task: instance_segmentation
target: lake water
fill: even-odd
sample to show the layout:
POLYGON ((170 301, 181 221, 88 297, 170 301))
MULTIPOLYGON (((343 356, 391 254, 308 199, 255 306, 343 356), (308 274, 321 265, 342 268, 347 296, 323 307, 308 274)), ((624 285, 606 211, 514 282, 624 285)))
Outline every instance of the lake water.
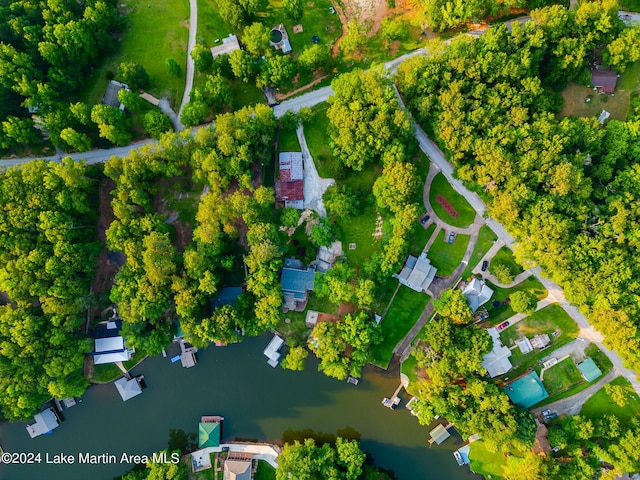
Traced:
POLYGON ((65 411, 66 419, 52 434, 31 439, 25 429, 25 422, 0 425, 0 445, 8 452, 40 452, 41 464, 0 466, 0 478, 8 480, 65 480, 110 479, 129 470, 133 465, 120 463, 122 453, 144 455, 166 448, 169 429, 176 428, 195 433, 201 414, 223 415, 223 441, 238 438, 278 442, 286 429, 308 429, 335 434, 337 430, 350 427, 360 432, 362 448, 374 456, 377 465, 393 470, 399 480, 430 479, 462 479, 479 478, 456 463, 451 451, 460 443, 459 437, 452 437, 440 446, 428 447, 428 429, 419 425, 406 409, 390 410, 381 405, 382 398, 390 396, 399 383, 398 373, 384 373, 372 368, 366 371, 358 386, 328 378, 317 371, 317 360, 308 357, 305 372, 292 372, 268 366, 262 352, 270 338, 264 337, 246 339, 242 344, 221 348, 211 347, 198 353, 199 361, 195 368, 185 369, 161 356, 147 359, 132 371, 134 375, 143 374, 148 387, 137 397, 123 403, 113 384, 90 386, 79 405, 65 411), (101 465, 78 464, 78 454, 115 454, 119 463, 101 465), (76 463, 72 465, 44 464, 47 453, 51 459, 59 453, 74 456, 76 463))

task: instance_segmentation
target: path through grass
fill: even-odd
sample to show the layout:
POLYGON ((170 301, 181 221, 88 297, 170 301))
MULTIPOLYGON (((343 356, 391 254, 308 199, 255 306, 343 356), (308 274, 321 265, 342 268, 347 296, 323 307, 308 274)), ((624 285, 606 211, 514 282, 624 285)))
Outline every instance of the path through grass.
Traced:
POLYGON ((413 291, 405 286, 401 286, 388 312, 380 324, 384 338, 383 342, 375 347, 372 352, 374 364, 386 368, 392 356, 395 347, 406 335, 413 326, 420 316, 430 298, 426 294, 413 291))

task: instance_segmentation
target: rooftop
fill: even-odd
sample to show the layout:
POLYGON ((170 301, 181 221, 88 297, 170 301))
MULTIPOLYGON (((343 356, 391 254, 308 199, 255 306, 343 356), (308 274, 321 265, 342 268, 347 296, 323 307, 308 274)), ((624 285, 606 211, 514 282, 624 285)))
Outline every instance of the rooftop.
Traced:
POLYGON ((233 286, 231 287, 226 287, 222 288, 217 296, 213 298, 211 302, 213 311, 214 310, 219 307, 226 305, 230 305, 235 306, 238 297, 239 297, 243 290, 241 286, 233 286))
POLYGON ((536 372, 534 371, 520 378, 503 388, 513 403, 518 406, 524 408, 528 408, 543 400, 549 396, 540 379, 536 372))
POLYGON ((475 278, 470 282, 469 282, 463 291, 463 293, 472 311, 475 312, 479 307, 488 302, 493 294, 493 290, 486 285, 485 281, 475 278))
POLYGON ((508 358, 511 356, 511 350, 503 345, 501 342, 499 334, 496 328, 490 328, 486 330, 492 338, 493 342, 493 346, 492 351, 485 355, 481 364, 487 371, 492 378, 503 374, 509 371, 512 367, 512 365, 508 358))
POLYGON ((240 50, 240 45, 236 35, 230 34, 229 36, 222 39, 222 44, 211 48, 211 52, 214 59, 221 55, 228 54, 236 50, 240 50))
POLYGON ((210 447, 218 447, 220 444, 220 437, 221 425, 219 421, 214 421, 210 422, 199 422, 199 448, 210 447))
POLYGON ((118 92, 122 89, 130 89, 126 84, 113 80, 111 80, 108 85, 105 94, 103 95, 102 102, 103 104, 117 108, 121 108, 121 103, 118 98, 118 92))
POLYGON ((609 69, 600 69, 596 68, 591 70, 591 82, 593 87, 597 87, 601 88, 603 93, 613 93, 615 89, 617 81, 618 75, 614 72, 609 69))
POLYGON ((576 365, 586 382, 590 382, 601 376, 602 372, 595 363, 592 358, 589 358, 576 365))
POLYGON ((439 445, 440 444, 450 437, 450 434, 446 428, 441 424, 438 424, 434 429, 430 431, 430 435, 435 443, 439 445))
POLYGON ((282 269, 281 283, 284 294, 285 293, 293 294, 296 299, 304 299, 306 295, 307 291, 311 291, 314 289, 315 281, 315 272, 313 268, 308 268, 307 270, 303 270, 287 268, 282 269))
POLYGON ((427 289, 435 277, 436 272, 436 268, 431 265, 429 260, 424 252, 418 257, 409 255, 400 273, 393 275, 400 283, 418 292, 422 292, 427 289))
POLYGON ((142 389, 137 378, 129 379, 122 377, 114 382, 114 384, 124 402, 142 393, 142 389))

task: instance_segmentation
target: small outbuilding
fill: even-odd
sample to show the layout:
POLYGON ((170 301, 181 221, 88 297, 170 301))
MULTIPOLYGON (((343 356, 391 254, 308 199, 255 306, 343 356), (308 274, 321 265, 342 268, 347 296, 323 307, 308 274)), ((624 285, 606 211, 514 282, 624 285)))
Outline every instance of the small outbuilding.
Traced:
POLYGON ((142 388, 140 383, 141 379, 137 377, 136 378, 128 379, 126 377, 122 377, 115 381, 114 384, 124 402, 142 393, 142 388))
POLYGON ((118 92, 124 89, 129 91, 129 86, 123 83, 111 79, 103 96, 102 101, 103 104, 122 110, 124 110, 124 105, 120 101, 118 97, 118 92))
POLYGON ((602 372, 591 358, 589 358, 576 365, 583 377, 587 382, 591 382, 601 376, 602 372))
POLYGON ((546 347, 550 344, 550 338, 548 334, 544 333, 545 334, 539 334, 534 337, 530 342, 532 347, 538 349, 542 349, 546 347))
POLYGON ((430 431, 431 441, 430 443, 434 442, 439 445, 439 444, 443 443, 446 439, 450 437, 449 431, 441 424, 438 424, 434 429, 430 431))
POLYGON ((202 416, 198 431, 199 439, 199 448, 213 447, 217 447, 220 445, 221 431, 221 423, 224 418, 220 416, 202 416))

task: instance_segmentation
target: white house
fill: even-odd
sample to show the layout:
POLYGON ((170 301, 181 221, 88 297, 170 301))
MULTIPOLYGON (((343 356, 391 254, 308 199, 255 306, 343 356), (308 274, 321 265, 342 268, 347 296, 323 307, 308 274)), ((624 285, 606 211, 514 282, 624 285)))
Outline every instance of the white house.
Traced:
POLYGON ((469 305, 474 313, 479 307, 488 302, 493 294, 493 290, 486 285, 485 281, 475 278, 470 282, 469 282, 463 291, 463 293, 466 298, 469 305))

